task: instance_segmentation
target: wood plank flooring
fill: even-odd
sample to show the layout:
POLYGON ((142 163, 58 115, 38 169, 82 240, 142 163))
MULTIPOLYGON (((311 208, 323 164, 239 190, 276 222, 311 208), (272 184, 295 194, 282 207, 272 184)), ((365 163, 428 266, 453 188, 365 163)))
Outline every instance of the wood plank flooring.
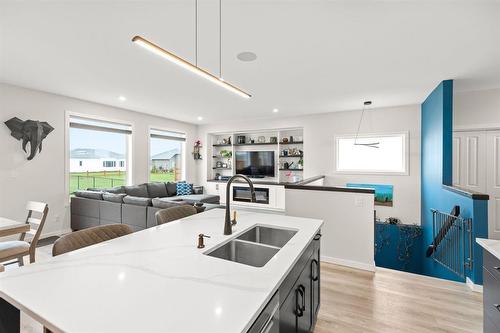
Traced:
MULTIPOLYGON (((380 268, 373 273, 321 262, 321 307, 314 333, 329 333, 333 332, 348 333, 400 333, 409 332, 413 333, 430 332, 445 333, 449 332, 458 333, 482 332, 482 294, 473 292, 463 284, 380 268)), ((28 318, 23 318, 23 332, 29 333, 42 332, 41 326, 28 318)), ((37 261, 45 261, 51 257, 51 244, 37 249, 37 261)), ((7 269, 18 269, 14 266, 7 266, 7 269)))
POLYGON ((473 292, 463 284, 385 269, 378 268, 376 274, 326 263, 322 263, 321 270, 321 307, 314 333, 334 332, 351 333, 362 332, 366 333, 377 332, 389 333, 396 332, 400 333, 407 332, 417 333, 422 332, 451 332, 455 333, 476 332, 482 332, 482 294, 473 292))

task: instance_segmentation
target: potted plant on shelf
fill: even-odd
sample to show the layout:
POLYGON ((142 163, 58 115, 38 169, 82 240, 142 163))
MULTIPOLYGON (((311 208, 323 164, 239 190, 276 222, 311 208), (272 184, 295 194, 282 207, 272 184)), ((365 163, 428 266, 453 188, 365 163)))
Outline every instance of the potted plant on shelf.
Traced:
POLYGON ((227 159, 227 168, 231 168, 231 165, 232 151, 228 150, 221 150, 220 153, 221 157, 227 159))

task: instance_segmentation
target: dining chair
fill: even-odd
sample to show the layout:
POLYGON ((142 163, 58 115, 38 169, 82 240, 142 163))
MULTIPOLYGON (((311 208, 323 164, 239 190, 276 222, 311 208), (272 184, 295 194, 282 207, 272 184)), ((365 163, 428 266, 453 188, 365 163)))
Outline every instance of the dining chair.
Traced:
POLYGON ((35 262, 35 255, 36 247, 45 223, 49 211, 48 204, 40 202, 33 202, 31 201, 27 203, 26 209, 28 213, 25 223, 30 225, 30 230, 21 234, 20 239, 16 241, 10 241, 0 242, 0 262, 10 261, 11 260, 16 259, 20 267, 24 265, 23 257, 29 255, 31 264, 35 262), (26 240, 26 235, 30 235, 31 239, 26 240))
POLYGON ((197 213, 197 209, 190 205, 180 205, 177 207, 173 207, 160 210, 156 212, 155 216, 157 225, 159 225, 177 220, 186 217, 193 215, 197 213))
POLYGON ((122 224, 111 224, 109 225, 104 225, 80 230, 60 237, 54 244, 52 250, 52 255, 56 256, 82 248, 120 237, 129 234, 133 233, 133 231, 128 225, 122 224))

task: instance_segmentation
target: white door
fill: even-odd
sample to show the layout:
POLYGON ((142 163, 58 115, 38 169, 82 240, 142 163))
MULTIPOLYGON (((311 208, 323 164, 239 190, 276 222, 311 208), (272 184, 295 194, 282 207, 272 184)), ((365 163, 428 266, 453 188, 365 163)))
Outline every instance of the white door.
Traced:
POLYGON ((473 132, 454 132, 453 143, 453 185, 477 192, 486 193, 487 189, 486 156, 487 149, 486 144, 486 131, 475 131, 473 132))
POLYGON ((489 238, 500 239, 500 131, 488 131, 487 136, 487 189, 486 193, 491 197, 488 203, 489 211, 488 209, 489 221, 488 227, 489 229, 489 238))

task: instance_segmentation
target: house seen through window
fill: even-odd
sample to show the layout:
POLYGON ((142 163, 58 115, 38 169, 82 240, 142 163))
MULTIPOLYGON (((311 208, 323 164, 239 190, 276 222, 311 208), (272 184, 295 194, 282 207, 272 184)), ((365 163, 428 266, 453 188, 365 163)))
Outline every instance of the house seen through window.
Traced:
POLYGON ((69 135, 70 161, 69 190, 71 194, 78 190, 93 188, 104 189, 128 184, 127 163, 130 134, 132 133, 130 125, 121 124, 71 116, 70 121, 69 135))
POLYGON ((185 143, 186 137, 184 133, 181 133, 151 129, 150 134, 150 181, 176 181, 184 179, 184 160, 185 143))

